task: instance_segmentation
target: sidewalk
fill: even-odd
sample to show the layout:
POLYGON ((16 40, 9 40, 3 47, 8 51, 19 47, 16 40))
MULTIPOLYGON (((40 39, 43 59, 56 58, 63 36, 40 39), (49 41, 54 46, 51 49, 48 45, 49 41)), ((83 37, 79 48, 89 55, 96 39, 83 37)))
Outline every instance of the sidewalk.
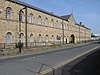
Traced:
MULTIPOLYGON (((88 43, 74 44, 67 44, 61 45, 47 46, 39 47, 24 49, 26 48, 22 49, 22 53, 20 54, 21 53, 17 53, 10 55, 8 55, 0 56, 0 60, 1 59, 11 58, 24 56, 33 55, 40 54, 53 52, 58 51, 60 51, 62 49, 71 48, 79 46, 87 45, 92 43, 93 42, 88 42, 88 43)), ((16 49, 17 51, 19 50, 17 49, 16 49)))

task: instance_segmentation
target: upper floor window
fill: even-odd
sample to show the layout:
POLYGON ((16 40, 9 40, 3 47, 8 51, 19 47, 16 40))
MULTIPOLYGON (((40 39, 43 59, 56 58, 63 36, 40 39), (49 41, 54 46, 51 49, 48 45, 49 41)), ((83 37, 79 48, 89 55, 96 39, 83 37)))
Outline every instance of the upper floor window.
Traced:
POLYGON ((41 16, 38 16, 38 24, 41 25, 41 16))
POLYGON ((22 22, 24 21, 24 13, 25 12, 21 11, 19 13, 19 21, 22 22))
POLYGON ((60 28, 62 29, 62 21, 60 24, 60 28))
POLYGON ((66 24, 64 24, 64 29, 66 29, 66 24))
POLYGON ((58 21, 56 21, 56 28, 60 27, 58 25, 58 21))
POLYGON ((66 30, 68 30, 68 23, 66 26, 66 30))
POLYGON ((32 23, 33 23, 33 15, 34 14, 30 13, 29 22, 32 23))
POLYGON ((11 17, 12 9, 9 7, 7 7, 6 10, 6 17, 7 19, 11 19, 11 17))
POLYGON ((51 27, 55 26, 54 25, 54 22, 52 18, 51 23, 51 27))
POLYGON ((45 25, 48 26, 49 22, 47 17, 45 20, 45 25))

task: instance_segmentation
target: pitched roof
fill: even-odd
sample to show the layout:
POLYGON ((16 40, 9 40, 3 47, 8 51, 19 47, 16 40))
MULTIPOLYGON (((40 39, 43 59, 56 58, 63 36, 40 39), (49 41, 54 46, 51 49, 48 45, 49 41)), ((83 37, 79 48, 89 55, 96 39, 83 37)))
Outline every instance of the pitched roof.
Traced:
POLYGON ((91 30, 91 29, 83 25, 81 25, 77 23, 75 23, 75 25, 80 26, 87 29, 91 30))
POLYGON ((60 16, 63 18, 67 20, 69 19, 71 15, 63 15, 65 16, 60 16))
POLYGON ((16 3, 21 5, 26 6, 35 10, 48 14, 56 17, 64 20, 67 20, 63 18, 52 13, 39 8, 32 5, 26 3, 19 0, 6 0, 8 1, 12 1, 10 2, 16 3))

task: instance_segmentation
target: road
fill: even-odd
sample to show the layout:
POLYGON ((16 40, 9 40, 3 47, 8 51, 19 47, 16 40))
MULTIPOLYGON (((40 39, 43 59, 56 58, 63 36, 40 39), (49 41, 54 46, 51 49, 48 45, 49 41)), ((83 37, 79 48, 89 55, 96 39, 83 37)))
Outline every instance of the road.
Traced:
POLYGON ((23 57, 10 59, 0 60, 0 75, 36 75, 34 74, 41 72, 39 71, 41 67, 41 65, 43 66, 42 67, 41 71, 43 71, 51 67, 56 67, 56 66, 68 61, 73 60, 73 58, 83 55, 85 53, 90 52, 88 51, 93 51, 93 48, 100 46, 100 43, 93 43, 91 44, 82 46, 70 48, 63 49, 58 51, 53 52, 45 53, 38 55, 32 55, 28 57, 23 57), (42 63, 44 63, 44 65, 42 65, 42 63))

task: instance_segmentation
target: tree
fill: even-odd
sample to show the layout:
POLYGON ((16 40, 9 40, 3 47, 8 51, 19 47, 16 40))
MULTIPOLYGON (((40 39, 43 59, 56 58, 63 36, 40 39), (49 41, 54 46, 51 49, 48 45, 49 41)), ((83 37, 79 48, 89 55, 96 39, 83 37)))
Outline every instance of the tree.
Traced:
POLYGON ((91 33, 91 37, 97 37, 92 33, 91 33))

